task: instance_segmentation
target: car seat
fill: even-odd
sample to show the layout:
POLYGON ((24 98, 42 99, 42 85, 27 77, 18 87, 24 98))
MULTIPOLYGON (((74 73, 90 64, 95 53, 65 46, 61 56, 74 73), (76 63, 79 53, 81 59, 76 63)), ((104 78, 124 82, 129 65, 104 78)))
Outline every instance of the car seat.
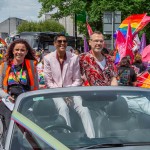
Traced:
POLYGON ((130 130, 132 130, 137 127, 138 123, 136 116, 133 116, 132 113, 129 112, 128 105, 126 101, 123 97, 118 97, 118 99, 116 101, 112 102, 107 106, 106 111, 106 115, 104 115, 102 119, 97 118, 96 120, 97 128, 97 132, 95 133, 99 134, 95 136, 106 137, 124 137, 128 134, 130 130))
POLYGON ((33 118, 35 123, 41 127, 44 128, 47 126, 52 125, 66 125, 66 121, 63 116, 59 115, 54 103, 52 99, 48 99, 50 100, 39 101, 35 102, 33 106, 33 118))
MULTIPOLYGON (((32 121, 47 132, 54 136, 54 138, 57 134, 58 133, 68 133, 68 131, 72 131, 72 128, 68 126, 67 125, 65 118, 63 116, 59 115, 54 103, 52 99, 48 99, 48 100, 35 101, 32 108, 32 116, 30 116, 30 120, 32 121)), ((18 137, 17 137, 18 142, 23 149, 29 149, 28 144, 25 143, 27 142, 24 137, 25 136, 30 136, 36 139, 41 145, 45 146, 45 144, 41 141, 33 134, 28 132, 29 131, 24 130, 23 133, 20 134, 19 132, 17 133, 18 137)))

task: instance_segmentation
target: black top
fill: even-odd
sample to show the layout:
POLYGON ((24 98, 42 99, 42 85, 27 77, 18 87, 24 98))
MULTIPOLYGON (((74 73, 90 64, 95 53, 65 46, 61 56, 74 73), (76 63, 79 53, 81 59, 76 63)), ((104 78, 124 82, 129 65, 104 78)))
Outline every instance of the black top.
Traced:
POLYGON ((8 92, 12 97, 17 98, 17 96, 21 94, 22 93, 27 92, 25 91, 30 91, 30 89, 29 76, 27 71, 26 66, 24 63, 23 68, 22 67, 22 63, 21 65, 14 65, 14 68, 12 65, 10 72, 8 82, 8 92), (22 70, 22 77, 20 80, 20 76, 21 68, 22 70))
POLYGON ((136 74, 133 68, 129 67, 120 67, 118 68, 119 80, 119 85, 124 86, 133 86, 133 82, 137 81, 136 80, 136 74))
POLYGON ((139 67, 139 72, 137 73, 140 73, 146 70, 146 68, 143 63, 133 63, 133 65, 135 65, 138 69, 139 67))

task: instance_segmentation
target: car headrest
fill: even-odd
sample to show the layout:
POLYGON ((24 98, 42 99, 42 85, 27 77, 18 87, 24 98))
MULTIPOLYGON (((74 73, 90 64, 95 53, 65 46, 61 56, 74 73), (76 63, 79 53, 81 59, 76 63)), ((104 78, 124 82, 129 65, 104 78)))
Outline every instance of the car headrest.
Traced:
POLYGON ((128 105, 126 101, 123 97, 118 97, 118 99, 116 101, 112 102, 110 102, 110 103, 106 109, 107 114, 110 119, 118 119, 116 120, 121 119, 119 120, 127 119, 129 117, 128 106, 128 105))
POLYGON ((33 114, 37 116, 46 116, 49 115, 47 116, 53 115, 55 115, 53 114, 57 111, 56 110, 53 100, 45 100, 43 101, 38 101, 34 103, 33 108, 33 114))

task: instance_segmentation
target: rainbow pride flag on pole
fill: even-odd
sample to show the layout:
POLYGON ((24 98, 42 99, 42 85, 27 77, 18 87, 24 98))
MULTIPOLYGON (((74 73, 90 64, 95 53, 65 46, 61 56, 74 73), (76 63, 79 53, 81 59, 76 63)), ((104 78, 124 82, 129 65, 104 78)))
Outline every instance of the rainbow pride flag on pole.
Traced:
POLYGON ((124 36, 125 38, 126 36, 129 22, 131 24, 132 32, 133 37, 135 34, 136 34, 146 26, 150 21, 150 16, 147 16, 147 13, 143 14, 134 14, 128 17, 124 20, 123 20, 118 29, 119 30, 121 31, 124 36))
MULTIPOLYGON (((133 42, 138 32, 144 28, 150 21, 150 16, 147 16, 147 13, 143 13, 145 14, 134 14, 128 17, 124 20, 123 20, 115 34, 116 40, 116 45, 115 45, 117 50, 118 50, 120 57, 120 59, 125 56, 130 55, 133 61, 133 56, 134 58, 132 51, 134 44, 134 42, 133 42)), ((117 63, 119 57, 115 57, 117 58, 117 63)))

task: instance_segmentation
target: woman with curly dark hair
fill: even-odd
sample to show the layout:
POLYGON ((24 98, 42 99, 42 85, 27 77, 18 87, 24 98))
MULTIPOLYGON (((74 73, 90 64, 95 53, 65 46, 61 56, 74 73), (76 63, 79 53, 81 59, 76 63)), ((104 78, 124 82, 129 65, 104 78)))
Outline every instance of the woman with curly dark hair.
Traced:
POLYGON ((24 52, 26 53, 24 57, 22 60, 23 62, 23 59, 35 60, 36 60, 35 53, 35 52, 28 43, 28 42, 22 39, 17 39, 19 40, 16 40, 9 45, 11 46, 9 46, 6 54, 6 58, 9 65, 15 57, 14 53, 14 49, 16 45, 22 45, 21 48, 23 45, 23 49, 24 48, 28 51, 24 52))
MULTIPOLYGON (((25 92, 28 91, 37 90, 38 88, 38 77, 36 67, 37 62, 35 57, 35 53, 34 52, 28 43, 28 42, 22 39, 19 39, 11 43, 7 50, 5 62, 3 62, 0 66, 0 97, 4 99, 6 99, 12 102, 15 102, 15 100, 20 94, 25 92)), ((0 102, 0 114, 3 113, 7 113, 6 116, 8 113, 10 111, 7 111, 3 102, 0 102)), ((3 114, 4 115, 5 117, 5 114, 3 114)))
POLYGON ((134 70, 131 66, 130 61, 128 57, 123 57, 120 62, 118 69, 118 81, 120 86, 135 86, 136 82, 136 74, 134 70))

